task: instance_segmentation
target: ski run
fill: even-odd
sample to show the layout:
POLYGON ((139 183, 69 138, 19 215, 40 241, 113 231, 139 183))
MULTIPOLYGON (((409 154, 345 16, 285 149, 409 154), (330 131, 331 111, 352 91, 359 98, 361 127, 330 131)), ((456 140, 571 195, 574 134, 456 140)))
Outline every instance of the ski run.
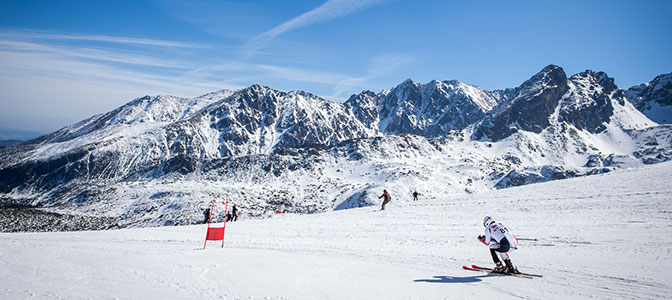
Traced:
MULTIPOLYGON (((0 233, 0 299, 565 299, 670 299, 672 288, 672 163, 668 162, 634 169, 626 169, 604 174, 549 182, 467 195, 446 195, 441 199, 400 200, 412 195, 392 194, 392 200, 383 212, 374 206, 307 215, 284 214, 264 219, 244 219, 227 224, 224 248, 218 241, 208 242, 208 249, 202 250, 207 225, 125 229, 121 230, 49 233, 0 233), (521 272, 540 274, 544 277, 505 276, 465 270, 461 266, 493 267, 488 249, 475 238, 483 232, 482 220, 486 214, 505 224, 521 240, 519 249, 511 253, 512 260, 521 272)), ((214 210, 222 210, 222 198, 214 210)))

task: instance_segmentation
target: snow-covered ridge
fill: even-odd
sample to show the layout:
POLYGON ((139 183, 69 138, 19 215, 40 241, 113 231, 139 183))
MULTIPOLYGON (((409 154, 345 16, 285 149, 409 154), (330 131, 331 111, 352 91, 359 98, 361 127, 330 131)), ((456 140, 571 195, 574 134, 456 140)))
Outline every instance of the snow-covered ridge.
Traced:
POLYGON ((379 131, 386 134, 405 133, 417 134, 429 137, 445 136, 448 132, 461 130, 472 124, 481 118, 498 104, 498 99, 491 94, 478 87, 462 83, 456 80, 439 82, 435 80, 423 85, 409 79, 392 89, 388 94, 379 96, 379 131))
POLYGON ((175 122, 189 118, 205 107, 231 95, 235 91, 229 90, 221 90, 216 92, 206 94, 192 99, 169 96, 146 96, 138 98, 108 113, 96 115, 73 125, 65 127, 53 133, 34 139, 26 144, 31 145, 39 145, 35 151, 31 152, 31 159, 44 159, 56 153, 65 153, 92 144, 131 137, 154 131, 158 128, 175 122))
POLYGON ((647 117, 656 122, 668 124, 672 123, 672 73, 668 73, 657 76, 650 82, 631 87, 627 91, 627 97, 635 106, 639 110, 643 112, 647 117))
POLYGON ((435 198, 444 193, 470 193, 551 180, 608 172, 615 169, 665 161, 672 157, 672 127, 653 123, 633 106, 605 73, 587 70, 568 78, 560 66, 549 65, 518 87, 490 92, 458 81, 431 81, 424 85, 408 80, 390 90, 377 93, 366 91, 351 97, 344 103, 336 103, 302 91, 285 92, 258 85, 234 91, 223 90, 191 99, 163 96, 138 98, 115 110, 91 118, 25 144, 0 149, 0 205, 17 204, 44 207, 69 213, 100 214, 110 218, 119 218, 122 226, 161 225, 165 223, 189 223, 198 220, 200 207, 213 196, 234 197, 250 216, 263 217, 283 204, 293 211, 305 213, 371 205, 370 195, 383 187, 402 195, 415 187, 425 189, 426 196, 435 198))

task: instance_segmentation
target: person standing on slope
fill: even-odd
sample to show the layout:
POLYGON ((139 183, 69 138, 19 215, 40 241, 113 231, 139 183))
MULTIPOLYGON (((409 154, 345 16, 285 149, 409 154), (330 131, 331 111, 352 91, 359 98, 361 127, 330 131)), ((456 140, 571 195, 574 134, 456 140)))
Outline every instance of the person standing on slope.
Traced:
POLYGON ((237 221, 238 217, 238 211, 236 206, 234 203, 232 211, 232 221, 237 221))
POLYGON ((413 201, 417 201, 418 200, 418 196, 419 194, 414 188, 412 195, 413 197, 413 201))
POLYGON ((378 198, 384 198, 384 200, 382 204, 381 210, 384 210, 386 204, 390 202, 391 201, 391 197, 389 193, 385 190, 384 190, 383 194, 378 198))
POLYGON ((493 270, 493 272, 500 273, 521 273, 513 266, 508 253, 517 249, 518 245, 518 241, 514 235, 501 223, 497 223, 490 216, 486 216, 483 221, 483 224, 485 228, 485 235, 480 235, 478 238, 482 243, 489 247, 492 258, 496 266, 493 270), (502 264, 497 255, 498 252, 505 265, 502 264))
POLYGON ((203 223, 208 223, 210 216, 210 208, 206 208, 203 213, 204 219, 203 223))

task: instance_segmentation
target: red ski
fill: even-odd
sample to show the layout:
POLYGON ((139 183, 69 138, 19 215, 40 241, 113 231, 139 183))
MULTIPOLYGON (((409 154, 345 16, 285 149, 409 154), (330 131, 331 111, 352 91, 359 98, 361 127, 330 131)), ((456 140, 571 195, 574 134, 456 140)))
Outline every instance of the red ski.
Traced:
POLYGON ((463 269, 473 271, 485 272, 487 273, 506 276, 510 276, 537 277, 543 277, 543 275, 534 274, 526 273, 501 273, 493 272, 491 268, 487 268, 481 267, 474 265, 470 266, 472 267, 464 266, 463 265, 463 269))

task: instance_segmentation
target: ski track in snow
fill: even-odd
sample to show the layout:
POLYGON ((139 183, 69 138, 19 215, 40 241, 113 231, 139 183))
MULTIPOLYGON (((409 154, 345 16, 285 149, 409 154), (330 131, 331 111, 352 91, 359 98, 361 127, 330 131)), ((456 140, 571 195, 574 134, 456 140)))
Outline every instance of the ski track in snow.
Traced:
POLYGON ((207 250, 202 250, 205 225, 132 229, 92 232, 28 233, 0 233, 0 298, 5 299, 470 299, 488 297, 499 299, 666 299, 672 291, 672 242, 670 233, 672 217, 672 162, 638 168, 586 177, 555 181, 469 195, 447 195, 440 199, 411 202, 394 201, 405 195, 395 195, 384 212, 376 206, 309 215, 278 215, 269 219, 243 220, 228 224, 224 249, 217 241, 208 242, 207 250), (488 249, 475 239, 484 230, 480 222, 486 214, 507 225, 520 240, 521 247, 510 256, 522 271, 543 274, 543 278, 510 277, 462 270, 461 265, 492 266, 488 249))

